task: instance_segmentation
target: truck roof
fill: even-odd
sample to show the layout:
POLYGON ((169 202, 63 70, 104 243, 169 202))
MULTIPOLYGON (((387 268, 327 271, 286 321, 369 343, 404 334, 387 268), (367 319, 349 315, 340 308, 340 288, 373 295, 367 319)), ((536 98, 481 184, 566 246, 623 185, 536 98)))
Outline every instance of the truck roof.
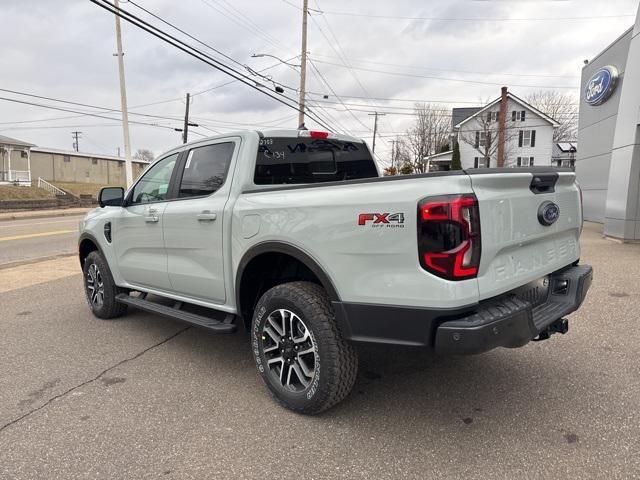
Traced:
MULTIPOLYGON (((156 157, 156 160, 189 146, 202 144, 212 140, 231 137, 243 137, 255 133, 264 137, 289 137, 293 138, 298 137, 301 130, 295 129, 271 129, 259 130, 255 129, 253 130, 241 130, 224 133, 207 137, 201 137, 191 141, 186 144, 178 145, 170 149, 165 151, 160 155, 156 157)), ((361 143, 365 143, 364 139, 338 133, 329 132, 331 139, 361 143)), ((325 131, 323 130, 306 130, 309 131, 325 131)))

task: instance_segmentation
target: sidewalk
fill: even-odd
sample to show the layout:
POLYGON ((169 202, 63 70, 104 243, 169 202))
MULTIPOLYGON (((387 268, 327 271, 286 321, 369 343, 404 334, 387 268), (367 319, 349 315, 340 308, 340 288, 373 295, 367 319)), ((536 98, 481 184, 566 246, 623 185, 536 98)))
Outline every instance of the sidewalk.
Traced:
POLYGON ((0 221, 6 221, 24 219, 31 219, 70 216, 81 215, 92 209, 89 208, 66 208, 68 209, 34 210, 7 212, 0 212, 0 221))

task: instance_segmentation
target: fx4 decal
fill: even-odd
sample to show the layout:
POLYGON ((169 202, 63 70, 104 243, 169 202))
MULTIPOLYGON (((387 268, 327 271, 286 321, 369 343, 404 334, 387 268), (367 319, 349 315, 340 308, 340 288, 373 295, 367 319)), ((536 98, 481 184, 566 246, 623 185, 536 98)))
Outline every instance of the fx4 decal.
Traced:
POLYGON ((361 213, 358 217, 358 225, 361 226, 381 227, 398 228, 404 228, 404 213, 361 213))

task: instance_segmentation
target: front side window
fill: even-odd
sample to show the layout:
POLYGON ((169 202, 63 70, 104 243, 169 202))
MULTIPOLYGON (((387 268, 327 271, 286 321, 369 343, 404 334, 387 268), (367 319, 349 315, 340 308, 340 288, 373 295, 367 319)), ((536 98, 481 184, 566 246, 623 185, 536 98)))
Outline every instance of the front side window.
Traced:
POLYGON ((256 167, 254 177, 254 183, 258 185, 293 184, 303 184, 369 178, 374 178, 378 176, 375 164, 365 144, 349 141, 328 139, 273 137, 268 137, 260 140, 256 161, 256 167))
POLYGON ((179 198, 210 195, 219 189, 224 183, 226 176, 232 157, 235 145, 233 142, 226 142, 195 148, 189 151, 180 183, 179 194, 179 198))
POLYGON ((166 200, 168 195, 170 179, 178 157, 177 153, 161 160, 150 168, 135 186, 132 193, 131 204, 142 204, 166 200))

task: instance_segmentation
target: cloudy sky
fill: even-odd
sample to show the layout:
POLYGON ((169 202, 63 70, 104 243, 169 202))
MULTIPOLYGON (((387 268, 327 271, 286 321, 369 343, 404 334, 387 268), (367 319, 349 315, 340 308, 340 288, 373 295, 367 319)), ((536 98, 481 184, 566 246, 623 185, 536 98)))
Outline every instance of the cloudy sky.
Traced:
MULTIPOLYGON (((412 124, 411 107, 416 100, 453 106, 473 106, 483 99, 498 96, 501 84, 520 96, 541 88, 553 88, 578 95, 582 60, 592 58, 633 24, 639 0, 387 0, 310 0, 309 37, 308 99, 314 112, 336 130, 372 139, 373 111, 388 112, 379 122, 378 154, 384 159, 389 156, 390 140, 412 124)), ((122 132, 117 113, 103 109, 119 109, 119 90, 113 15, 87 0, 3 0, 0 88, 99 107, 103 110, 0 91, 0 133, 43 146, 72 149, 71 131, 82 130, 81 151, 114 154, 122 144, 122 132), (7 98, 60 108, 56 110, 11 102, 7 98), (81 115, 89 111, 107 118, 81 115)), ((129 111, 163 118, 131 114, 131 129, 132 149, 147 148, 158 154, 180 142, 180 117, 184 115, 186 91, 194 94, 191 110, 193 120, 201 125, 190 138, 248 128, 297 127, 297 112, 240 83, 231 81, 226 75, 124 22, 123 33, 129 111)), ((295 69, 269 57, 251 58, 252 54, 270 54, 295 64, 300 60, 301 0, 137 0, 120 4, 123 9, 148 20, 247 75, 258 71, 285 88, 285 96, 295 99, 299 75, 295 69), (152 18, 140 6, 229 57, 224 57, 152 18)), ((256 81, 273 88, 266 78, 255 77, 256 81)))

